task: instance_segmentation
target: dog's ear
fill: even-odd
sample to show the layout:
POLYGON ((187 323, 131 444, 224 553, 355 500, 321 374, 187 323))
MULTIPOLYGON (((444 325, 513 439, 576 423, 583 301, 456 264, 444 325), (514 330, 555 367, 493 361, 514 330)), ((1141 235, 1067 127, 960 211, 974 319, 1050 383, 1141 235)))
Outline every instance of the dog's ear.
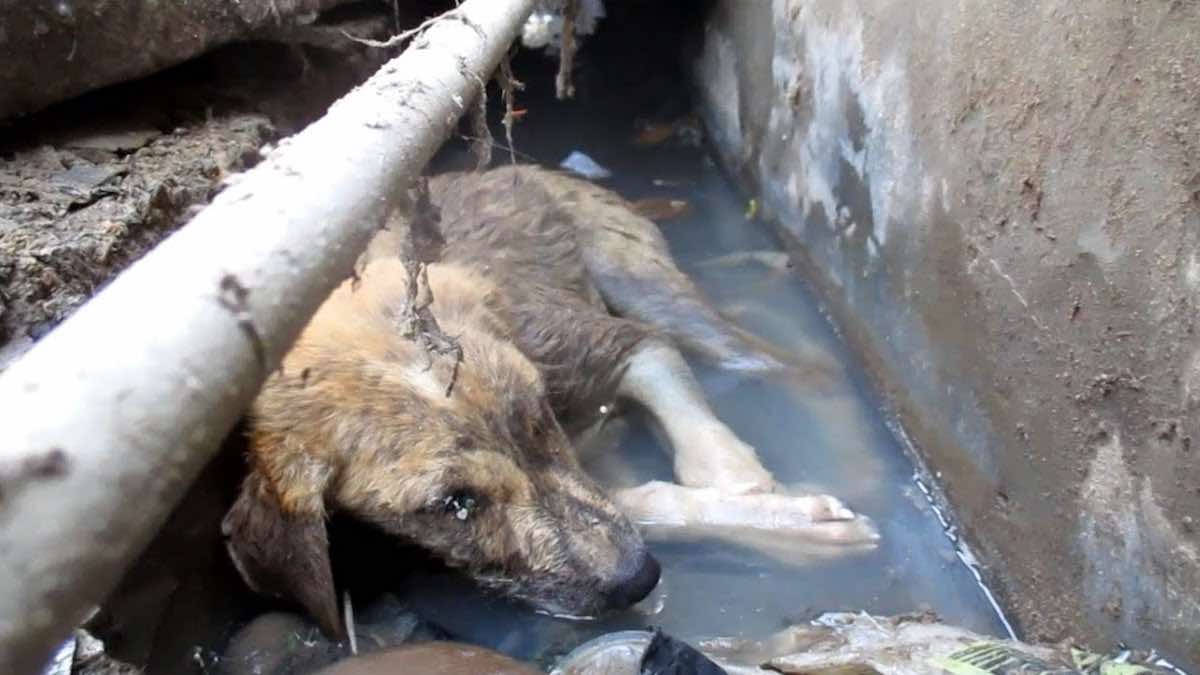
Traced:
POLYGON ((242 485, 241 493, 223 520, 222 529, 231 558, 246 583, 256 592, 297 602, 306 609, 326 634, 337 639, 344 637, 332 575, 322 494, 324 486, 308 486, 306 498, 289 500, 286 505, 268 480, 256 470, 252 470, 242 485))

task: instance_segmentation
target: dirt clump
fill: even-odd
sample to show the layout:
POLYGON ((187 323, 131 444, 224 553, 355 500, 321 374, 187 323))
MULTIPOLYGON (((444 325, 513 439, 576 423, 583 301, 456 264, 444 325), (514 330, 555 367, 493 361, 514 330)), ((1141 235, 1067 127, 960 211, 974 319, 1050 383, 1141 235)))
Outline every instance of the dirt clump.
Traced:
POLYGON ((166 132, 146 126, 83 134, 75 138, 14 151, 0 158, 0 308, 0 341, 0 367, 56 325, 113 276, 177 226, 191 206, 209 201, 225 176, 254 164, 259 146, 276 135, 268 118, 255 114, 238 114, 166 132))
MULTIPOLYGON (((182 224, 221 189, 224 179, 257 163, 262 145, 296 132, 322 115, 331 103, 380 67, 395 51, 368 47, 345 36, 386 37, 393 28, 393 14, 351 8, 328 13, 305 26, 289 25, 259 34, 254 40, 227 46, 153 77, 100 90, 0 128, 0 372, 122 270, 182 224)), ((416 21, 416 11, 405 11, 403 22, 416 21)))

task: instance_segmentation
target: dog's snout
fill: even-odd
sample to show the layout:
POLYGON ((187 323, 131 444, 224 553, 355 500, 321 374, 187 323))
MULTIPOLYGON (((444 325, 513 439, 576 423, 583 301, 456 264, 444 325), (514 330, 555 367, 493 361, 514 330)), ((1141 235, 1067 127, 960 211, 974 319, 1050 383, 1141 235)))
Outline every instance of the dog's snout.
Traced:
POLYGON ((630 564, 623 565, 617 577, 606 591, 605 595, 609 609, 621 609, 629 607, 646 597, 658 583, 661 573, 661 568, 657 560, 643 548, 638 555, 632 558, 630 564))

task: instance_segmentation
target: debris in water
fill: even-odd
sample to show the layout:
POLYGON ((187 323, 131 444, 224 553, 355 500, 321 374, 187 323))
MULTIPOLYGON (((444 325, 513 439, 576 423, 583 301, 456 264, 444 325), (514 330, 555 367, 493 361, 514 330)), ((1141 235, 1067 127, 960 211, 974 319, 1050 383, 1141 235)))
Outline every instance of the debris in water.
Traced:
POLYGON ((680 675, 684 674, 701 675, 726 675, 726 671, 717 665, 692 646, 655 630, 641 661, 641 674, 646 675, 680 675))
POLYGON ((579 151, 573 151, 560 163, 560 168, 566 169, 581 176, 590 180, 601 180, 606 179, 612 176, 612 172, 600 165, 587 155, 579 151))
POLYGON ((667 123, 645 122, 639 124, 639 130, 634 138, 634 144, 640 146, 657 146, 673 139, 677 145, 687 147, 698 147, 701 143, 703 137, 698 119, 693 115, 688 115, 667 123))
POLYGON ((344 612, 344 620, 348 637, 350 652, 353 656, 359 654, 354 614, 350 593, 347 589, 343 594, 344 612))
POLYGON ((77 629, 59 648, 40 675, 141 675, 142 671, 136 667, 116 660, 107 655, 104 643, 83 629, 77 629))
POLYGON ((634 209, 638 214, 655 221, 659 222, 671 220, 684 216, 691 210, 687 201, 663 198, 644 198, 633 203, 634 209))
POLYGON ((747 202, 747 208, 745 212, 745 220, 752 220, 757 216, 759 209, 758 199, 752 198, 747 202))
POLYGON ((745 251, 728 254, 708 259, 700 263, 704 267, 731 268, 754 264, 764 267, 774 272, 782 272, 792 267, 792 263, 787 253, 782 251, 764 250, 745 251))
POLYGON ((670 138, 675 133, 671 124, 647 124, 642 130, 638 132, 634 139, 634 144, 641 146, 652 146, 661 144, 670 138))
POLYGON ((701 675, 725 675, 727 672, 698 650, 683 642, 655 630, 654 632, 638 631, 624 631, 600 636, 579 647, 563 658, 559 665, 551 671, 551 675, 674 675, 678 674, 701 675))

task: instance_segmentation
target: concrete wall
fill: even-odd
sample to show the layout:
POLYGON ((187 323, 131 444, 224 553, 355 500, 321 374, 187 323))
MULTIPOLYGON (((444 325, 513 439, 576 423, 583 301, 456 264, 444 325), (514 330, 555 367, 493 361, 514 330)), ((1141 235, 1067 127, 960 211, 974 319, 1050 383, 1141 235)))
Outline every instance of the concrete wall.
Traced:
POLYGON ((696 72, 708 126, 726 162, 803 247, 837 314, 870 363, 907 431, 943 481, 972 541, 988 560, 993 579, 1027 635, 1040 639, 1080 638, 1105 646, 1118 640, 1160 648, 1183 664, 1200 665, 1200 348, 1196 314, 1200 287, 1200 4, 1183 0, 1045 0, 1033 3, 1013 0, 719 0, 711 11, 696 72))

